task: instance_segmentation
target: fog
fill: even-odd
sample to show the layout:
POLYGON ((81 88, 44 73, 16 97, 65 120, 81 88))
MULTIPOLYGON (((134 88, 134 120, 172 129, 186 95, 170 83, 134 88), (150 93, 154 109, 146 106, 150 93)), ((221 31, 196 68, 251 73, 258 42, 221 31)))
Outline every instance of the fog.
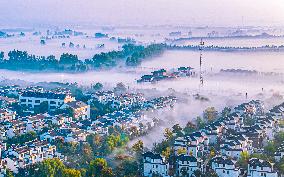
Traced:
POLYGON ((9 83, 19 84, 23 85, 23 81, 32 83, 41 82, 52 82, 56 81, 61 82, 76 82, 80 85, 85 86, 89 86, 94 83, 99 82, 103 83, 106 89, 112 88, 119 82, 123 82, 129 89, 129 91, 137 91, 145 93, 147 97, 154 95, 165 95, 169 93, 173 93, 187 102, 177 103, 173 110, 163 110, 161 114, 150 115, 160 118, 165 123, 157 127, 148 135, 142 138, 146 146, 151 147, 153 143, 163 139, 163 128, 170 127, 175 123, 185 125, 189 120, 193 120, 198 116, 208 107, 214 106, 219 112, 226 106, 233 107, 243 102, 249 101, 252 99, 259 99, 265 101, 268 108, 283 101, 284 89, 283 85, 284 81, 283 70, 284 72, 284 54, 280 52, 271 52, 267 53, 261 52, 257 53, 243 52, 204 52, 203 57, 204 85, 200 87, 199 77, 181 78, 175 80, 161 81, 154 84, 148 83, 139 84, 135 81, 145 74, 149 74, 153 70, 162 68, 169 69, 184 66, 189 66, 196 68, 196 72, 199 73, 199 53, 190 51, 167 51, 162 55, 142 62, 142 66, 137 68, 132 68, 120 67, 105 71, 92 71, 84 73, 71 73, 27 72, 0 70, 1 80, 0 84, 9 83), (262 74, 224 73, 219 72, 220 69, 243 69, 256 70, 262 74), (196 100, 192 95, 199 94, 209 99, 209 101, 204 101, 196 100), (248 98, 245 97, 245 93, 248 93, 248 98))
POLYGON ((198 1, 188 0, 117 0, 106 0, 102 1, 98 0, 33 0, 1 0, 0 5, 1 9, 0 14, 0 22, 1 26, 17 26, 24 25, 28 26, 53 25, 59 24, 72 25, 137 25, 156 25, 163 24, 201 26, 203 25, 216 26, 226 26, 259 25, 263 26, 274 25, 283 25, 284 17, 284 4, 282 0, 275 0, 271 1, 263 0, 202 0, 198 1))
POLYGON ((163 133, 164 133, 165 128, 171 128, 175 124, 180 124, 183 128, 189 120, 194 123, 197 116, 203 116, 203 112, 206 108, 210 107, 214 107, 220 113, 224 107, 228 107, 233 108, 239 104, 244 103, 242 102, 247 102, 253 99, 259 99, 265 102, 266 109, 270 108, 275 105, 279 104, 283 102, 283 93, 281 95, 272 91, 273 92, 260 93, 251 95, 246 99, 244 95, 228 91, 223 93, 221 96, 219 92, 215 91, 216 92, 203 92, 210 101, 203 101, 195 100, 191 95, 185 96, 183 97, 188 99, 188 103, 177 103, 173 109, 174 110, 163 110, 161 114, 152 115, 159 117, 163 123, 156 127, 148 134, 142 137, 137 138, 133 140, 129 143, 129 146, 133 145, 140 138, 143 142, 145 147, 149 148, 153 148, 153 143, 161 141, 164 137, 163 133))
MULTIPOLYGON (((134 89, 145 88, 155 88, 165 90, 172 88, 181 92, 188 89, 193 90, 199 90, 199 78, 182 78, 175 80, 159 82, 155 84, 146 83, 138 84, 136 82, 142 75, 149 74, 155 70, 163 68, 168 70, 182 66, 190 66, 195 68, 196 73, 199 73, 199 52, 185 51, 166 51, 163 55, 151 59, 147 59, 141 63, 141 67, 134 68, 122 67, 118 67, 111 70, 93 71, 82 73, 63 73, 57 72, 53 73, 47 72, 30 72, 16 71, 0 70, 0 79, 2 80, 6 79, 15 80, 19 79, 29 82, 41 82, 45 81, 50 82, 54 81, 61 82, 76 82, 85 86, 90 85, 96 82, 101 82, 106 85, 113 86, 118 82, 122 82, 134 89)), ((230 89, 243 91, 248 90, 256 91, 262 88, 272 89, 280 87, 280 90, 283 82, 284 60, 284 53, 280 52, 204 52, 203 57, 203 64, 202 69, 204 73, 204 89, 207 90, 226 90, 230 89), (255 70, 264 74, 252 75, 247 76, 240 73, 236 73, 232 75, 219 74, 220 69, 232 69, 255 70)))

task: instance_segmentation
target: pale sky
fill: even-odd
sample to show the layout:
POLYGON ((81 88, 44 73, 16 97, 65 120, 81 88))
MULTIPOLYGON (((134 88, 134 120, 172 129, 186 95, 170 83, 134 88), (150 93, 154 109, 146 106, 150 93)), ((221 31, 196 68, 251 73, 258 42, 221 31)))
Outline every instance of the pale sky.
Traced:
POLYGON ((284 0, 0 0, 0 26, 11 25, 15 26, 20 25, 38 25, 42 24, 46 25, 63 24, 72 24, 89 23, 99 25, 156 25, 167 24, 178 25, 201 26, 205 25, 214 26, 237 26, 242 25, 242 18, 245 25, 252 25, 267 26, 271 25, 284 26, 284 0))

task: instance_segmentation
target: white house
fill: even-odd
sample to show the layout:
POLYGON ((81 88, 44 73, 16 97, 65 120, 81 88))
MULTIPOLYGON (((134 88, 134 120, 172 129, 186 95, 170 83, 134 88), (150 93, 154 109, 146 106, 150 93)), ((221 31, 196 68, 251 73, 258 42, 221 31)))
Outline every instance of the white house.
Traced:
POLYGON ((186 176, 191 176, 194 172, 194 171, 198 170, 202 171, 201 161, 196 158, 197 157, 185 155, 181 155, 177 157, 177 165, 176 172, 177 176, 185 175, 186 176))
POLYGON ((0 109, 0 122, 9 121, 14 120, 16 115, 16 112, 6 109, 0 109))
POLYGON ((248 177, 278 177, 278 173, 273 169, 273 164, 267 161, 255 158, 251 158, 249 161, 248 168, 248 177))
POLYGON ((24 92, 19 96, 19 101, 21 105, 24 105, 30 108, 34 108, 39 106, 42 102, 47 102, 48 104, 48 109, 52 111, 56 110, 58 108, 65 103, 73 101, 75 101, 75 98, 68 94, 64 93, 46 92, 28 91, 24 92))
POLYGON ((74 118, 76 119, 80 119, 84 120, 86 119, 90 119, 90 106, 85 103, 81 101, 73 101, 65 103, 60 107, 62 109, 69 108, 73 109, 74 113, 74 118))
POLYGON ((162 158, 159 154, 155 154, 151 152, 147 152, 143 154, 143 175, 149 177, 153 176, 153 174, 155 174, 160 175, 165 177, 169 176, 168 173, 169 166, 168 163, 165 162, 164 158, 162 158))
POLYGON ((279 162, 284 156, 284 145, 281 145, 275 153, 275 155, 274 156, 276 161, 279 162))
POLYGON ((236 167, 236 161, 234 161, 225 157, 219 156, 215 156, 217 157, 212 158, 210 162, 211 162, 211 168, 217 173, 219 177, 238 177, 240 174, 240 169, 236 167))

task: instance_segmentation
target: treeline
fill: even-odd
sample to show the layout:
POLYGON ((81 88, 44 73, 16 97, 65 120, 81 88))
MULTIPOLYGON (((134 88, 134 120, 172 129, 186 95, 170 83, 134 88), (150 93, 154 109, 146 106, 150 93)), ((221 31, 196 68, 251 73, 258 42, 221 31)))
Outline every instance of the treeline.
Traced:
POLYGON ((167 45, 163 44, 152 44, 144 48, 145 47, 138 48, 139 50, 134 51, 132 55, 128 57, 126 61, 126 65, 131 66, 135 66, 140 65, 143 59, 156 56, 162 54, 167 45))
POLYGON ((127 44, 122 47, 122 50, 118 51, 112 51, 104 53, 96 54, 90 59, 80 60, 77 55, 65 53, 62 54, 58 60, 54 55, 46 56, 48 57, 42 56, 31 55, 25 51, 13 50, 8 53, 8 58, 4 58, 4 52, 0 52, 0 69, 21 70, 46 70, 82 72, 94 69, 103 68, 110 68, 115 66, 119 63, 123 62, 128 66, 136 66, 141 64, 142 60, 157 55, 161 54, 164 50, 166 46, 165 44, 152 44, 146 47, 139 45, 127 44))
POLYGON ((86 168, 78 169, 70 168, 67 166, 59 159, 53 158, 55 159, 47 159, 42 162, 37 163, 27 167, 26 169, 19 169, 19 173, 15 174, 15 175, 11 172, 9 171, 7 176, 13 177, 36 177, 40 176, 45 177, 113 177, 114 175, 112 170, 109 166, 108 168, 107 162, 103 159, 101 158, 97 158, 91 161, 89 166, 86 168))

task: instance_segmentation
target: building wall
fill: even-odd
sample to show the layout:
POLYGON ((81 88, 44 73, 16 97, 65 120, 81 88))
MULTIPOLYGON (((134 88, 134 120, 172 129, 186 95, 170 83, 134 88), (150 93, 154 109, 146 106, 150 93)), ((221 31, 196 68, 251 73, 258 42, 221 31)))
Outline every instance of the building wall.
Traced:
POLYGON ((54 110, 60 107, 64 102, 64 100, 56 99, 43 98, 27 97, 20 96, 19 99, 21 105, 25 105, 29 107, 34 108, 37 106, 38 106, 43 102, 48 102, 48 109, 53 111, 54 110))

